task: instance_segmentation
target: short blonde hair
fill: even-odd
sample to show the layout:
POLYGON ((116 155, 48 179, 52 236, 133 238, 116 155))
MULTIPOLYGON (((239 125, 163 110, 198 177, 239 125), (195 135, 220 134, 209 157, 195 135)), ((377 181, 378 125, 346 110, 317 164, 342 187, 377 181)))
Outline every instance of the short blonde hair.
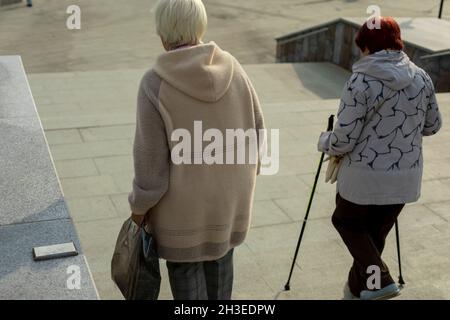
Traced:
POLYGON ((155 10, 156 28, 157 33, 161 38, 163 42, 171 47, 186 44, 196 44, 200 43, 202 38, 206 31, 207 23, 207 16, 205 7, 201 0, 160 0, 156 6, 155 10))

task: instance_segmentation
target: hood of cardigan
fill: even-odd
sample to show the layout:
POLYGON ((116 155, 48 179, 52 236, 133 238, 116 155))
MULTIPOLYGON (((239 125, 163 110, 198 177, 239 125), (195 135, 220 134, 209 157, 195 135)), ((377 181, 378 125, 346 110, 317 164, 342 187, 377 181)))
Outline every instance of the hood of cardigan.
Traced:
POLYGON ((172 86, 189 96, 195 99, 207 102, 215 102, 221 99, 228 90, 233 76, 233 58, 229 53, 219 48, 213 41, 209 43, 177 49, 163 54, 159 56, 154 67, 154 71, 164 80, 172 86))
POLYGON ((402 51, 391 51, 384 50, 371 54, 362 58, 353 65, 353 73, 359 73, 366 74, 380 80, 388 87, 396 91, 404 89, 410 85, 413 81, 418 68, 417 68, 415 64, 411 62, 407 55, 402 51))

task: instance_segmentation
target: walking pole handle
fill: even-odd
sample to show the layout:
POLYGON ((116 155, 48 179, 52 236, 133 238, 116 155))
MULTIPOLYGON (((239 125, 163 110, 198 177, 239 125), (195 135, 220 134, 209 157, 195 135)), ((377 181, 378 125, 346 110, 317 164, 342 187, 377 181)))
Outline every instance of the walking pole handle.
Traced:
POLYGON ((331 131, 333 130, 334 120, 334 116, 333 114, 329 116, 328 122, 327 131, 331 131))

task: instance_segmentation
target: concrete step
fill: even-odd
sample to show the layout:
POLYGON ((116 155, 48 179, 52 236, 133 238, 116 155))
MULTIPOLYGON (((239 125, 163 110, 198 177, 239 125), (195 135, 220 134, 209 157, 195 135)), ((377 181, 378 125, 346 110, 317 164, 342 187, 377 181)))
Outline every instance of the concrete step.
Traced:
MULTIPOLYGON (((51 130, 130 125, 135 124, 135 103, 137 87, 144 70, 140 69, 130 69, 117 71, 102 71, 67 73, 50 73, 30 75, 30 82, 33 94, 45 129, 51 130)), ((330 63, 299 63, 295 64, 277 64, 243 65, 252 81, 260 98, 265 114, 277 114, 297 112, 322 112, 326 115, 337 110, 342 89, 350 73, 330 63)), ((446 113, 446 105, 450 104, 450 93, 441 93, 437 95, 442 111, 446 113)), ((323 120, 323 116, 310 118, 323 120)), ((289 118, 285 115, 287 123, 289 118)))
MULTIPOLYGON (((112 71, 98 71, 34 74, 30 75, 30 84, 44 128, 49 130, 132 124, 135 120, 135 103, 138 84, 145 70, 139 69, 112 71)), ((330 63, 301 63, 297 64, 277 64, 243 65, 255 86, 263 106, 273 103, 283 105, 287 102, 308 101, 319 100, 339 97, 343 86, 350 74, 346 71, 330 63)), ((311 108, 318 103, 304 104, 305 108, 311 108)))
POLYGON ((324 62, 322 63, 282 63, 251 65, 243 65, 252 81, 259 95, 261 102, 266 103, 282 103, 286 101, 305 100, 318 100, 334 98, 338 98, 341 94, 343 86, 350 76, 349 72, 331 63, 324 62))

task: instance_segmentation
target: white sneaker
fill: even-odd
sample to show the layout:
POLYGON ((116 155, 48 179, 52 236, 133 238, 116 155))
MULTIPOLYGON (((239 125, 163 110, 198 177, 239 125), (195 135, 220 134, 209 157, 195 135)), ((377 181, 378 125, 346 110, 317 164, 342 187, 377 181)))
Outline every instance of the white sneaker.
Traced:
POLYGON ((393 283, 381 289, 372 291, 366 290, 361 291, 360 295, 360 299, 363 300, 385 300, 393 298, 399 295, 400 295, 400 288, 396 285, 398 284, 393 283))

